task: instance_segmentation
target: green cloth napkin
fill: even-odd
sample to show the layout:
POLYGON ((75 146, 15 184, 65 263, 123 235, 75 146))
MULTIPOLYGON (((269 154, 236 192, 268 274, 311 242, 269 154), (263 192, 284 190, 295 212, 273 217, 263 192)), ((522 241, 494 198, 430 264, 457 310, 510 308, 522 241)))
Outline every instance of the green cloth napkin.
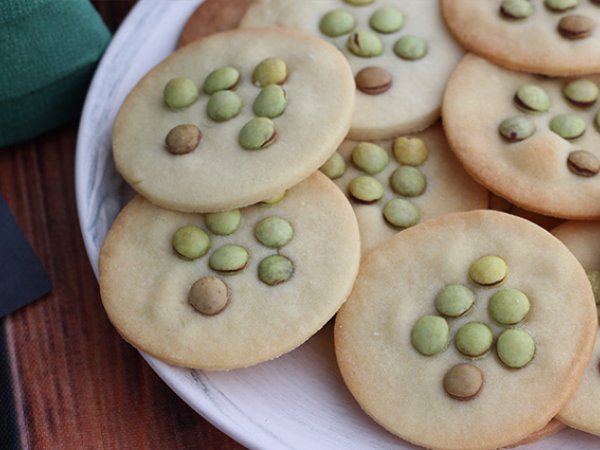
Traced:
POLYGON ((79 116, 85 94, 96 64, 110 39, 110 34, 94 7, 86 0, 0 0, 0 146, 6 146, 33 137, 59 125, 75 119, 79 116))

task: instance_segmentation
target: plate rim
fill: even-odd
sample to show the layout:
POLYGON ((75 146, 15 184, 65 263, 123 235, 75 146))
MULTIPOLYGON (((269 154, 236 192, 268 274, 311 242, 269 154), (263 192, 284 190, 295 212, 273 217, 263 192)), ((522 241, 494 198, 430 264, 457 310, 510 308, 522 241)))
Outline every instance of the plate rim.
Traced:
MULTIPOLYGON (((98 103, 105 105, 105 100, 98 100, 102 95, 104 87, 101 82, 118 52, 132 35, 136 35, 141 48, 145 43, 140 35, 147 35, 151 30, 134 29, 133 25, 146 15, 159 10, 166 16, 175 9, 184 5, 192 12, 205 0, 181 0, 175 1, 139 0, 131 10, 114 35, 97 67, 89 87, 81 114, 77 137, 74 169, 76 205, 80 231, 88 259, 97 280, 99 275, 98 270, 98 259, 100 248, 85 229, 89 224, 88 212, 90 207, 88 181, 84 176, 88 172, 86 154, 101 153, 97 148, 89 148, 89 142, 98 142, 90 138, 89 123, 92 112, 98 103)), ((256 426, 249 432, 212 404, 204 392, 196 391, 189 393, 192 384, 193 370, 171 366, 158 360, 143 352, 137 350, 151 368, 180 399, 222 432, 249 449, 293 449, 298 442, 287 444, 272 438, 266 429, 256 426)), ((397 438, 399 445, 410 445, 407 441, 397 438)))

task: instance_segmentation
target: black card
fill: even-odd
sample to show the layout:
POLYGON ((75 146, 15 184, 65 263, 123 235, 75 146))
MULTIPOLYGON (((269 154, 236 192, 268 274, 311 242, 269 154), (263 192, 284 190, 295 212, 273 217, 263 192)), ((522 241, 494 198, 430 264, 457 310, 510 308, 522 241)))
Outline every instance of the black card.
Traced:
POLYGON ((3 198, 0 195, 0 318, 28 304, 49 292, 52 287, 49 279, 44 269, 41 265, 36 255, 24 236, 3 198))

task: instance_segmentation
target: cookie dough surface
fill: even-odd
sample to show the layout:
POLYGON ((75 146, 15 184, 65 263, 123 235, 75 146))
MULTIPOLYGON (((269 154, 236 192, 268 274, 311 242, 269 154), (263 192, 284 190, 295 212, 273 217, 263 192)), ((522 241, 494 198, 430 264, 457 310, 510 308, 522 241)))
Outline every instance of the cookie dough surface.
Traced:
MULTIPOLYGON (((596 337, 595 345, 591 359, 575 395, 559 413, 558 418, 570 427, 576 428, 600 436, 600 338, 596 337)), ((600 270, 600 222, 566 222, 551 232, 564 243, 580 262, 586 270, 600 270)))
POLYGON ((293 31, 279 30, 238 30, 210 36, 185 46, 167 58, 142 79, 126 99, 117 116, 113 130, 113 152, 117 169, 136 191, 157 205, 175 210, 193 212, 210 212, 246 206, 272 197, 304 179, 318 168, 335 150, 347 133, 354 102, 354 84, 352 74, 345 59, 334 47, 316 38, 293 31), (237 142, 242 126, 255 117, 252 104, 262 90, 251 81, 253 70, 262 60, 273 57, 280 58, 287 64, 288 78, 282 86, 287 95, 287 107, 282 115, 273 119, 276 135, 275 143, 260 150, 246 150, 237 142), (214 70, 225 66, 233 66, 240 72, 241 78, 234 91, 242 101, 242 109, 238 116, 224 122, 217 122, 209 118, 206 112, 209 95, 202 92, 195 103, 185 109, 173 110, 164 105, 163 90, 168 81, 177 77, 188 77, 202 88, 205 79, 214 70), (172 128, 181 124, 194 124, 201 130, 202 137, 196 150, 183 155, 173 155, 165 148, 165 137, 172 128))
POLYGON ((589 0, 581 0, 576 8, 561 12, 553 12, 544 5, 544 0, 530 0, 533 7, 533 14, 527 18, 517 20, 506 18, 500 11, 502 1, 498 0, 483 1, 463 0, 441 0, 442 13, 450 30, 462 45, 471 51, 507 68, 527 72, 561 76, 579 75, 600 72, 600 5, 589 0), (557 30, 560 19, 571 15, 583 15, 595 21, 596 27, 590 36, 584 39, 572 40, 564 38, 557 30))
MULTIPOLYGON (((600 132, 594 121, 599 108, 597 104, 584 108, 574 106, 563 96, 562 89, 571 79, 549 79, 506 70, 470 53, 461 62, 449 81, 443 104, 443 121, 449 144, 467 171, 484 186, 514 204, 528 210, 555 217, 588 219, 600 217, 600 176, 582 177, 571 172, 566 164, 569 154, 576 150, 585 150, 600 158, 600 132), (518 89, 526 84, 534 84, 544 89, 550 98, 551 106, 547 113, 529 113, 520 109, 513 99, 518 89), (552 118, 564 113, 575 114, 585 121, 587 129, 581 137, 571 140, 564 139, 549 128, 552 118), (524 140, 512 143, 500 135, 499 128, 502 121, 514 116, 524 116, 535 124, 535 134, 524 140)), ((584 76, 600 86, 600 75, 584 76)))
POLYGON ((315 333, 333 316, 349 294, 357 271, 360 256, 358 228, 351 207, 336 186, 323 175, 317 173, 287 192, 283 201, 274 205, 259 204, 241 210, 241 227, 230 236, 219 236, 209 232, 203 215, 180 213, 159 208, 138 196, 122 211, 110 230, 100 256, 100 287, 103 304, 111 321, 122 336, 136 347, 168 363, 185 367, 220 370, 244 367, 274 358, 297 347, 315 333), (229 302, 224 310, 213 316, 202 315, 187 302, 192 283, 206 276, 216 276, 228 284, 229 302), (172 236, 179 227, 194 224, 208 232, 212 243, 210 252, 195 261, 186 260, 176 254, 171 245, 172 236), (254 237, 254 228, 262 218, 278 215, 290 222, 294 231, 294 237, 279 250, 265 247, 254 237), (208 263, 210 256, 225 244, 236 244, 245 247, 250 255, 248 265, 239 273, 224 275, 210 269, 208 263), (294 262, 294 271, 291 279, 271 287, 260 281, 257 274, 259 264, 266 256, 282 254, 294 262))
POLYGON ((526 220, 494 211, 474 211, 448 215, 420 224, 397 235, 375 250, 362 262, 358 278, 348 300, 337 314, 335 329, 336 356, 345 382, 365 412, 391 432, 415 444, 435 449, 489 449, 509 445, 544 427, 575 391, 592 350, 597 319, 591 290, 584 271, 570 252, 552 235, 526 220), (486 356, 472 360, 457 352, 453 339, 456 330, 466 322, 481 321, 492 328, 495 340, 504 328, 493 323, 487 312, 488 298, 500 288, 477 288, 468 278, 470 264, 484 255, 498 255, 508 264, 508 275, 501 287, 516 288, 526 293, 531 303, 531 309, 523 321, 512 327, 528 331, 536 345, 536 352, 529 364, 520 369, 509 369, 499 361, 494 344, 486 356), (433 301, 441 288, 450 283, 461 283, 474 291, 476 297, 474 307, 459 319, 449 319, 450 341, 447 349, 434 356, 426 357, 417 352, 411 343, 411 331, 416 321, 424 315, 438 315, 433 301), (475 398, 465 401, 454 400, 444 390, 442 380, 447 371, 457 363, 470 363, 482 370, 484 377, 483 386, 475 398))
POLYGON ((392 85, 388 91, 377 95, 367 95, 357 89, 356 109, 352 121, 349 138, 357 140, 385 139, 425 129, 439 117, 439 110, 446 81, 464 51, 455 43, 447 30, 441 16, 437 0, 376 0, 370 5, 355 7, 341 0, 254 0, 242 22, 241 27, 278 26, 300 30, 320 37, 332 43, 341 50, 348 59, 354 75, 366 67, 375 66, 385 68, 392 76, 392 85), (356 20, 355 30, 373 30, 369 24, 369 19, 376 10, 384 7, 392 7, 402 11, 405 25, 398 31, 387 34, 375 32, 384 44, 384 51, 381 56, 365 58, 356 56, 348 50, 346 43, 351 33, 331 39, 320 32, 319 24, 323 16, 333 10, 342 9, 352 14, 356 20), (428 42, 428 53, 422 59, 411 61, 398 58, 393 49, 398 39, 409 34, 423 38, 428 42))
POLYGON ((395 158, 393 152, 393 140, 374 142, 385 150, 389 156, 389 162, 384 170, 372 176, 380 182, 385 189, 384 197, 375 203, 367 204, 354 200, 348 192, 348 186, 354 178, 367 174, 355 166, 352 161, 352 153, 358 142, 346 140, 338 150, 346 162, 346 170, 343 176, 334 180, 340 189, 348 195, 358 220, 361 237, 361 252, 363 257, 377 246, 403 229, 389 224, 383 216, 383 209, 388 202, 396 198, 403 198, 414 204, 420 211, 420 222, 451 212, 486 208, 488 204, 487 191, 466 173, 449 148, 445 138, 441 124, 436 124, 425 131, 411 136, 423 140, 428 150, 427 160, 417 167, 426 177, 427 186, 423 194, 415 197, 405 197, 395 192, 390 185, 390 177, 395 170, 402 166, 395 158))

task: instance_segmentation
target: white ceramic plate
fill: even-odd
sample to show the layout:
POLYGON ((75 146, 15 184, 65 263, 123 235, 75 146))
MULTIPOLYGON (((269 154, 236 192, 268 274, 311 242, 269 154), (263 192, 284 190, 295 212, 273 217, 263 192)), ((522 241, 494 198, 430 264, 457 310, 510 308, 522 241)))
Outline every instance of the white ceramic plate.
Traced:
MULTIPOLYGON (((415 449, 383 430, 363 413, 344 386, 336 365, 333 348, 331 326, 327 326, 307 343, 287 355, 252 368, 227 372, 205 372, 171 367, 143 353, 144 358, 160 377, 191 407, 241 444, 254 449, 342 449, 346 450, 381 449, 415 449)), ((114 168, 111 152, 111 126, 118 109, 128 92, 144 74, 173 50, 182 26, 202 0, 179 0, 175 1, 141 0, 120 28, 100 63, 90 88, 81 119, 77 147, 76 170, 76 192, 80 224, 87 252, 94 271, 98 274, 98 255, 106 234, 116 215, 130 197, 130 191, 114 168)), ((582 449, 599 448, 598 439, 569 429, 537 444, 521 447, 534 450, 582 449)))

